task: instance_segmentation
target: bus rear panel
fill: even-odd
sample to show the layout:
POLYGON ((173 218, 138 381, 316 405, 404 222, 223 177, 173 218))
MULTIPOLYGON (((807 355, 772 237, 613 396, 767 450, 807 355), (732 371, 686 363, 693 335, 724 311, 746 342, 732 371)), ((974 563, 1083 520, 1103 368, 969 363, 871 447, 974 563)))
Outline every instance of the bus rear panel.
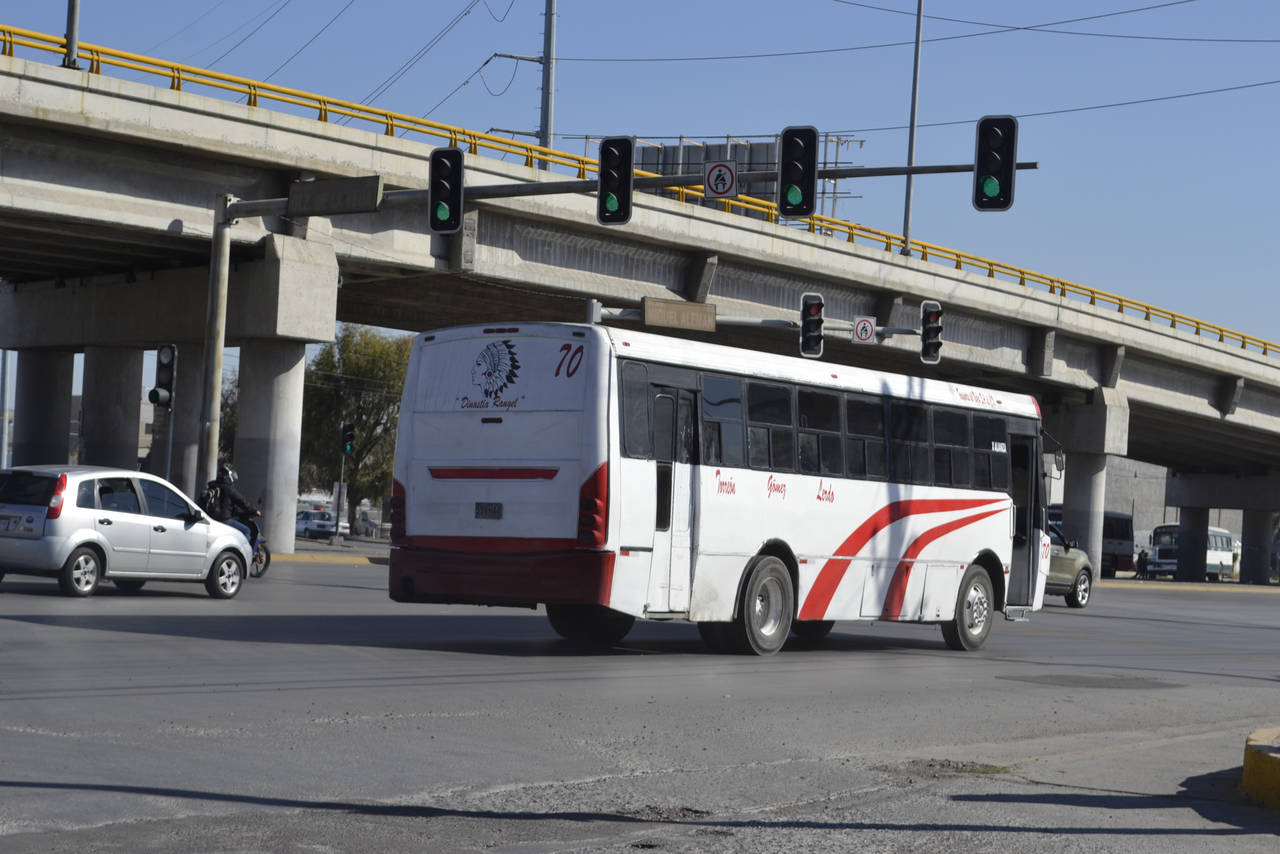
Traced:
POLYGON ((394 469, 389 593, 394 601, 536 606, 537 602, 608 603, 615 555, 604 548, 608 522, 607 412, 608 392, 608 348, 590 328, 535 326, 532 335, 515 326, 469 328, 421 335, 415 341, 403 395, 394 469))

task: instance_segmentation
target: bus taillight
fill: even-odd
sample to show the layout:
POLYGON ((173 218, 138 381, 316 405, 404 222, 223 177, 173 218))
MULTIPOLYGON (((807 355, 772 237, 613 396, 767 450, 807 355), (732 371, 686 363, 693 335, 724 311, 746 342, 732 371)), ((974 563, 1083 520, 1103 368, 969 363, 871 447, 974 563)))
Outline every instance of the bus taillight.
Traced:
POLYGON ((582 545, 598 547, 603 546, 607 539, 608 497, 608 463, 602 463, 580 488, 580 495, 578 525, 578 540, 582 545))
POLYGON ((393 491, 390 503, 390 511, 389 520, 391 524, 390 534, 392 541, 399 541, 404 539, 406 534, 405 522, 406 518, 405 509, 405 498, 406 494, 404 486, 398 481, 393 480, 393 491))

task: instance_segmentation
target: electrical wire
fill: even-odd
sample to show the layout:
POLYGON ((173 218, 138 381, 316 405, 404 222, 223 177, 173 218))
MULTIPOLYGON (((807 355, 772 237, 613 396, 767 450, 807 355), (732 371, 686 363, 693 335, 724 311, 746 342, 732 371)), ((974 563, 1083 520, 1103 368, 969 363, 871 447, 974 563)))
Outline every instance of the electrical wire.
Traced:
MULTIPOLYGON (((939 16, 924 15, 925 19, 987 27, 1000 27, 1005 31, 1041 32, 1055 34, 1118 39, 1205 43, 1248 44, 1271 44, 1280 43, 1280 39, 1195 37, 1183 37, 1086 32, 1052 29, 1057 26, 1160 9, 1200 1, 1196 0, 1175 0, 1166 3, 1091 16, 1022 27, 1018 27, 939 16)), ((839 4, 902 15, 916 16, 914 12, 883 7, 847 0, 831 0, 839 4)))
POLYGON ((152 54, 158 49, 170 41, 186 32, 227 3, 229 0, 220 0, 218 2, 207 9, 196 18, 186 25, 170 35, 146 49, 144 53, 152 54))
POLYGON ((207 66, 211 69, 255 35, 268 23, 287 7, 291 4, 292 0, 283 0, 280 6, 275 9, 267 18, 243 38, 207 66))
POLYGON ((458 13, 434 36, 396 70, 379 84, 359 102, 363 104, 368 104, 391 88, 410 70, 455 27, 479 4, 481 0, 469 0, 463 9, 458 13))
POLYGON ((322 27, 296 51, 262 80, 267 83, 280 71, 295 59, 299 55, 308 48, 311 44, 341 17, 357 0, 349 0, 344 7, 340 10, 322 27))
POLYGON ((492 19, 498 23, 504 23, 514 5, 515 0, 511 0, 511 3, 509 3, 508 8, 503 14, 501 18, 497 17, 489 6, 488 0, 484 0, 484 4, 492 19))

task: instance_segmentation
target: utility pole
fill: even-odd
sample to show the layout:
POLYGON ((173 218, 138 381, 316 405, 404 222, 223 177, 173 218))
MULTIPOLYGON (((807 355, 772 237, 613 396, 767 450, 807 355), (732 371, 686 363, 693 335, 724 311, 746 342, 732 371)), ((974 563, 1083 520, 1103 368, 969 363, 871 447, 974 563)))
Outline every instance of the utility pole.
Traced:
POLYGON ((11 432, 8 405, 9 350, 0 350, 0 468, 7 468, 9 464, 8 452, 11 432))
MULTIPOLYGON (((556 17, 556 0, 545 0, 544 43, 542 62, 542 91, 539 133, 539 145, 548 148, 552 147, 553 133, 555 71, 556 17)), ((548 169, 550 165, 546 159, 539 162, 542 169, 548 169)))
POLYGON ((67 68, 79 70, 77 59, 78 47, 79 12, 80 4, 79 0, 68 0, 67 25, 65 53, 62 65, 67 68))
MULTIPOLYGON (((917 102, 922 34, 923 0, 918 0, 917 5, 913 75, 910 105, 910 113, 907 164, 908 170, 914 166, 915 140, 917 117, 917 102)), ((910 256, 910 235, 913 176, 909 170, 906 177, 903 235, 904 242, 900 254, 910 256)))

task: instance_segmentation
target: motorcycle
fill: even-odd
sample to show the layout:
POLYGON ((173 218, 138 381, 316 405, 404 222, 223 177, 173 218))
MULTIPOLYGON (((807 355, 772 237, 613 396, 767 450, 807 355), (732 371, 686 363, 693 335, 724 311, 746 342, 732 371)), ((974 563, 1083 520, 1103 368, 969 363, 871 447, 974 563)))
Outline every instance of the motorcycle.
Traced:
POLYGON ((248 571, 250 577, 259 578, 265 575, 270 565, 271 559, 271 554, 266 544, 266 539, 257 520, 257 514, 244 513, 237 515, 237 519, 250 528, 250 543, 256 543, 248 571))

